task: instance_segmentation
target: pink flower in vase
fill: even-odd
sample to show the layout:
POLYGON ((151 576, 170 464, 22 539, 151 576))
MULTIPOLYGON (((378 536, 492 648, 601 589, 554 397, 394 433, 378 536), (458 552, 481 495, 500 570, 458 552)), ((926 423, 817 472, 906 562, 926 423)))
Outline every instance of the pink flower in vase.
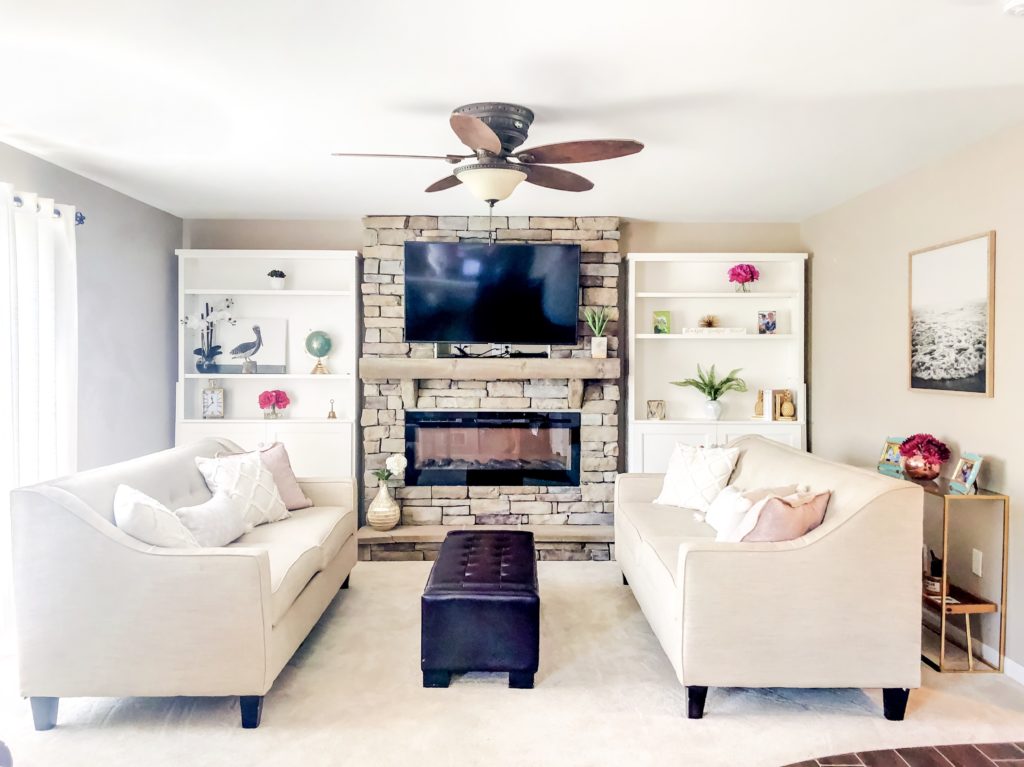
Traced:
POLYGON ((737 290, 745 291, 749 289, 748 284, 758 280, 760 275, 758 269, 753 264, 738 264, 731 267, 728 273, 729 281, 737 284, 737 290))
POLYGON ((290 399, 284 391, 280 390, 276 390, 273 392, 277 409, 286 409, 290 404, 290 399))
POLYGON ((259 407, 265 410, 275 406, 276 402, 275 393, 272 391, 265 391, 260 394, 258 399, 259 407))

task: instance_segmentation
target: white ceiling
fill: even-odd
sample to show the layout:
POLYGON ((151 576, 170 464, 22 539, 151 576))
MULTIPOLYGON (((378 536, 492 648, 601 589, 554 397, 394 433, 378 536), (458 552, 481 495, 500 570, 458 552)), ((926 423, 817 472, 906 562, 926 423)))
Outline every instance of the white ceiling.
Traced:
POLYGON ((479 0, 202 0, 0 0, 0 140, 186 218, 348 218, 370 213, 467 213, 484 208, 463 187, 427 196, 421 189, 450 171, 442 162, 330 158, 330 151, 461 152, 446 123, 449 109, 470 101, 501 100, 523 103, 537 112, 528 145, 584 138, 637 138, 648 146, 640 156, 570 167, 595 181, 595 190, 577 195, 524 185, 498 209, 500 213, 609 214, 659 221, 798 221, 1024 118, 1024 19, 1002 15, 999 0, 554 0, 496 3, 479 0))

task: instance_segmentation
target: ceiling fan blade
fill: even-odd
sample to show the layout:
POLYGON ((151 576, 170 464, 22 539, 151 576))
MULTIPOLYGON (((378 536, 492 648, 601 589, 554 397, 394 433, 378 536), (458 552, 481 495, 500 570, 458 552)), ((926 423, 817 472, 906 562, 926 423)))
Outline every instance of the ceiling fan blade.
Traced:
POLYGON ((545 163, 554 164, 588 162, 611 159, 626 156, 640 152, 645 147, 642 143, 632 140, 582 140, 540 146, 520 151, 515 154, 516 158, 525 163, 545 163))
POLYGON ((440 159, 452 164, 456 164, 462 160, 474 156, 472 155, 456 155, 452 154, 442 155, 397 154, 365 153, 356 153, 334 152, 331 156, 340 157, 390 158, 409 159, 440 159))
POLYGON ((594 185, 591 181, 577 174, 561 169, 543 165, 531 165, 526 168, 528 172, 527 181, 536 185, 564 191, 580 192, 592 189, 594 185))
POLYGON ((426 188, 424 192, 434 192, 446 190, 460 184, 462 182, 453 174, 440 179, 426 188))
POLYGON ((452 114, 450 118, 450 125, 463 144, 475 151, 482 149, 499 156, 502 150, 501 142, 496 133, 481 119, 471 115, 461 114, 452 114))

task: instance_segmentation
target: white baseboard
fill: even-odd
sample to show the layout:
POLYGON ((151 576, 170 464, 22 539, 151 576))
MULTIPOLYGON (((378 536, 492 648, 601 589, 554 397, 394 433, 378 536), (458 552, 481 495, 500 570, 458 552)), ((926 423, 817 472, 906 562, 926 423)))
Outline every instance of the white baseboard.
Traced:
MULTIPOLYGON (((1024 685, 1024 665, 1018 663, 1009 658, 1004 658, 1004 675, 1019 684, 1024 685)), ((980 658, 994 667, 998 665, 998 649, 976 639, 972 643, 976 649, 980 648, 980 658)), ((961 645, 966 646, 966 632, 962 629, 951 624, 947 624, 947 636, 961 645)), ((929 620, 928 624, 938 631, 939 627, 937 618, 934 623, 929 620)))

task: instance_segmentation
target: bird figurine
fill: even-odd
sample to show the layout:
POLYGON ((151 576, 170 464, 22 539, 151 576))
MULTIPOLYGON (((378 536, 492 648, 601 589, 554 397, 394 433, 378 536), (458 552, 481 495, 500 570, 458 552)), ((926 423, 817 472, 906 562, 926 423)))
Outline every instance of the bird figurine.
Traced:
POLYGON ((230 353, 234 359, 242 359, 242 373, 255 373, 257 370, 257 362, 251 358, 262 348, 262 339, 260 325, 253 325, 252 330, 255 335, 255 341, 245 342, 233 348, 230 353))

